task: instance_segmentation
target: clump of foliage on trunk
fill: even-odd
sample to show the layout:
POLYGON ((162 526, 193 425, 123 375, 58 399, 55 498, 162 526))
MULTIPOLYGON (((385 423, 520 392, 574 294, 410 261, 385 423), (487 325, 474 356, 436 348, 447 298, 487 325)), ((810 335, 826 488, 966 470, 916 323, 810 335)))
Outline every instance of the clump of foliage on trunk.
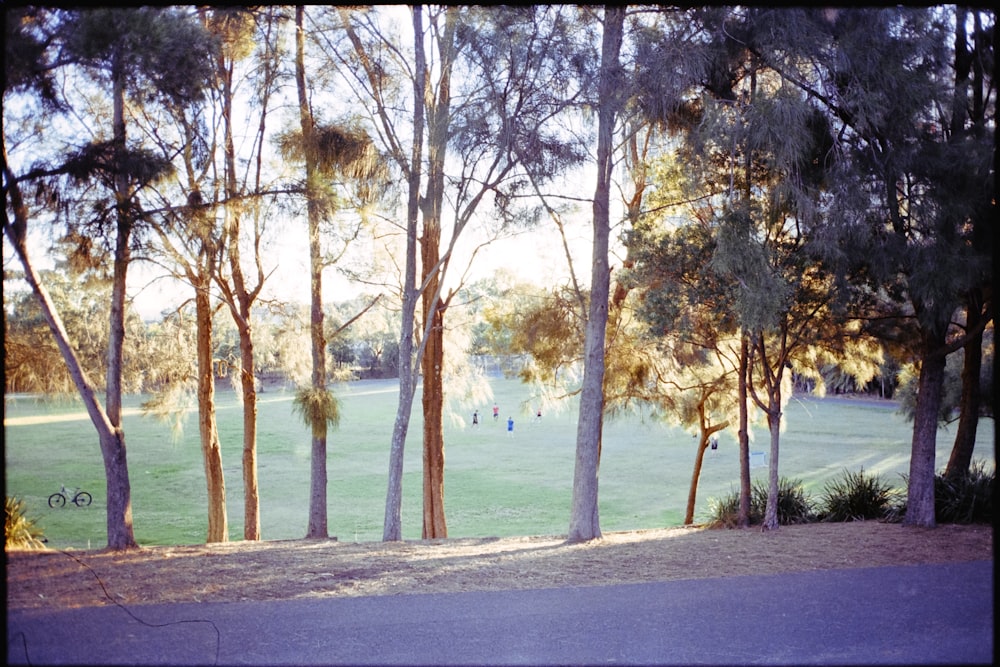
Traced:
POLYGON ((306 387, 298 390, 293 401, 294 410, 301 416, 306 426, 316 428, 325 422, 332 427, 337 427, 340 419, 339 403, 336 398, 329 390, 306 387))

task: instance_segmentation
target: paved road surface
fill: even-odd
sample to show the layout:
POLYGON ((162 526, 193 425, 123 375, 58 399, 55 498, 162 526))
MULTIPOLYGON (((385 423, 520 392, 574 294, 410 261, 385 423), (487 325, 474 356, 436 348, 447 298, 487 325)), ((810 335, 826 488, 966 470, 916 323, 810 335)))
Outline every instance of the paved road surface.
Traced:
POLYGON ((839 664, 990 664, 993 660, 993 562, 856 569, 627 585, 523 591, 415 595, 274 602, 146 605, 129 608, 141 623, 117 605, 42 613, 35 611, 7 612, 8 664, 252 664, 257 665, 388 664, 659 664, 839 664))

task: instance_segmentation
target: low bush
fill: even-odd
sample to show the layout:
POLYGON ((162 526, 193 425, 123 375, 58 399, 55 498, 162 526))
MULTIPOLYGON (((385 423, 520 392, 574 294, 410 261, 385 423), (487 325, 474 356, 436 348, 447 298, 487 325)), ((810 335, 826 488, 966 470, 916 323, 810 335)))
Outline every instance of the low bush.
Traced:
POLYGON ((935 514, 937 522, 962 524, 979 523, 993 523, 992 507, 995 482, 995 471, 986 471, 984 461, 974 461, 967 473, 953 478, 940 474, 935 476, 935 514))
MULTIPOLYGON (((801 480, 781 477, 779 481, 777 510, 779 525, 787 525, 814 521, 814 512, 811 500, 804 490, 801 480)), ((708 524, 711 527, 736 527, 739 513, 739 491, 735 490, 723 498, 710 500, 710 516, 708 524)), ((768 493, 768 483, 764 480, 756 480, 751 487, 750 510, 750 525, 758 525, 763 523, 768 493)))
POLYGON ((12 496, 5 496, 5 550, 16 549, 46 549, 44 542, 44 532, 33 520, 27 517, 25 511, 25 502, 12 496))
MULTIPOLYGON (((954 523, 959 524, 982 523, 992 523, 992 508, 995 479, 995 470, 987 472, 983 461, 974 461, 967 473, 952 478, 940 473, 935 476, 935 519, 937 523, 954 523)), ((905 518, 907 504, 905 496, 897 507, 894 515, 888 519, 899 522, 905 518)), ((902 475, 908 485, 908 475, 902 475)))
POLYGON ((828 483, 825 487, 818 516, 819 520, 837 522, 875 519, 884 520, 891 516, 895 504, 898 500, 899 492, 877 474, 865 474, 863 467, 859 472, 855 473, 845 470, 843 476, 828 483))

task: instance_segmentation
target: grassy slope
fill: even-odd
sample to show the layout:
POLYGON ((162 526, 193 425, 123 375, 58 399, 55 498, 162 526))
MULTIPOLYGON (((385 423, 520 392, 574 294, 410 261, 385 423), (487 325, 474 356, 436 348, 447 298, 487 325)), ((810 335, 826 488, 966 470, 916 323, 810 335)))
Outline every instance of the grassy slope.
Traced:
MULTIPOLYGON (((499 422, 492 422, 492 404, 470 405, 446 424, 446 509, 451 537, 563 534, 567 530, 576 432, 576 408, 548 412, 536 423, 528 389, 510 379, 491 383, 501 411, 499 422), (516 419, 513 438, 506 433, 506 416, 516 419), (481 425, 471 428, 471 413, 479 408, 481 425)), ((5 420, 5 492, 26 499, 29 515, 38 518, 52 546, 84 548, 105 546, 103 467, 95 433, 86 417, 38 424, 21 424, 24 417, 62 415, 79 411, 78 406, 7 397, 5 420), (49 509, 46 499, 61 483, 88 489, 96 500, 90 508, 49 509)), ((846 469, 881 473, 899 487, 908 466, 910 428, 891 403, 800 397, 789 403, 780 459, 782 476, 801 478, 810 494, 819 497, 826 482, 846 469)), ((605 532, 681 524, 694 457, 695 440, 688 434, 635 415, 606 423, 601 468, 601 525, 605 532)), ((345 541, 380 540, 389 445, 396 404, 395 383, 367 381, 338 387, 343 416, 339 430, 331 432, 328 464, 330 533, 345 541)), ((134 412, 125 418, 136 537, 141 544, 188 544, 205 540, 205 489, 195 415, 188 417, 182 438, 175 440, 166 426, 134 412)), ((291 409, 291 394, 270 390, 260 394, 258 456, 263 538, 296 540, 305 534, 309 481, 309 433, 291 409)), ((241 410, 230 392, 219 397, 219 427, 222 440, 231 538, 242 538, 241 410)), ((404 475, 403 530, 405 539, 420 538, 421 484, 421 423, 418 397, 406 449, 404 475)), ((707 454, 700 484, 696 520, 706 517, 710 498, 728 493, 738 480, 735 439, 725 433, 717 451, 707 454)), ((994 462, 994 423, 981 421, 975 458, 994 462)), ((938 467, 945 465, 955 431, 938 433, 938 467)), ((753 450, 767 450, 767 433, 758 427, 753 450)), ((753 476, 766 476, 766 468, 756 468, 753 476)))

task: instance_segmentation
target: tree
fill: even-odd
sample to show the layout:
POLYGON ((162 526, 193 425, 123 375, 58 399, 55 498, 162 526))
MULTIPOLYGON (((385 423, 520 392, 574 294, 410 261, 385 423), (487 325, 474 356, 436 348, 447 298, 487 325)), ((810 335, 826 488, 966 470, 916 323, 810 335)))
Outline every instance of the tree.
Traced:
POLYGON ((312 374, 310 387, 297 393, 296 403, 312 430, 311 484, 308 538, 328 538, 326 497, 327 485, 327 427, 338 423, 339 413, 336 401, 327 387, 326 337, 322 296, 322 270, 334 261, 323 256, 320 235, 320 222, 323 217, 331 216, 336 209, 334 179, 340 175, 361 185, 365 193, 376 190, 375 184, 384 179, 384 170, 370 139, 361 131, 318 123, 310 106, 306 82, 305 55, 304 6, 298 5, 296 9, 296 54, 295 65, 301 137, 301 153, 305 166, 305 194, 307 210, 310 264, 312 374), (326 188, 321 181, 325 178, 332 181, 326 188))
MULTIPOLYGON (((127 269, 130 261, 134 233, 144 220, 137 202, 140 190, 168 172, 169 165, 128 141, 125 100, 128 91, 138 104, 164 99, 179 102, 196 99, 204 83, 210 43, 194 21, 177 10, 144 8, 133 10, 108 9, 71 12, 55 16, 57 34, 40 37, 37 32, 48 29, 41 23, 22 22, 14 36, 41 58, 47 58, 43 44, 50 38, 58 38, 64 61, 74 63, 83 71, 94 73, 94 83, 109 83, 112 113, 110 139, 100 139, 62 157, 61 164, 18 179, 11 168, 5 142, 4 151, 6 203, 14 217, 12 223, 5 212, 5 231, 25 268, 25 277, 40 300, 50 326, 99 435, 107 480, 108 548, 121 550, 135 547, 131 515, 131 498, 124 434, 121 427, 122 374, 127 269), (98 404, 92 386, 75 358, 61 322, 32 265, 27 246, 28 209, 19 183, 62 174, 82 182, 93 178, 106 187, 113 201, 100 202, 85 220, 112 239, 113 266, 105 406, 98 404)), ((52 88, 45 72, 49 64, 35 63, 8 80, 23 89, 33 83, 51 107, 52 88)), ((77 256, 83 260, 91 251, 86 232, 75 236, 84 241, 77 256)))
POLYGON ((263 195, 262 152, 266 143, 269 106, 278 84, 277 60, 275 44, 277 29, 281 16, 279 8, 269 7, 254 13, 239 9, 219 9, 211 21, 226 38, 227 48, 216 51, 214 63, 223 123, 222 132, 222 198, 223 220, 219 243, 225 250, 226 262, 218 263, 215 281, 239 333, 239 362, 236 368, 242 400, 243 416, 243 441, 242 464, 244 496, 244 540, 261 540, 259 489, 257 465, 257 388, 253 309, 261 294, 268 274, 265 268, 263 241, 266 237, 266 216, 261 205, 263 195), (253 146, 256 153, 246 159, 253 161, 254 169, 246 171, 241 181, 235 134, 234 112, 236 108, 235 63, 248 55, 251 36, 259 38, 261 49, 257 59, 260 64, 255 100, 260 110, 253 146), (253 250, 249 259, 245 259, 245 243, 253 250), (245 216, 252 224, 244 224, 245 216))
MULTIPOLYGON (((525 173, 548 175, 579 156, 547 128, 566 102, 559 92, 567 82, 564 40, 568 39, 567 25, 558 9, 538 7, 487 10, 450 7, 430 12, 425 34, 422 12, 413 11, 416 67, 403 64, 402 73, 393 79, 378 44, 386 44, 389 52, 402 54, 368 13, 341 11, 342 23, 352 49, 341 57, 358 65, 358 77, 353 83, 375 107, 372 122, 397 168, 405 177, 414 211, 408 211, 407 234, 419 232, 420 274, 413 296, 420 299, 423 332, 416 345, 416 355, 404 358, 423 370, 424 454, 424 537, 442 537, 447 535, 443 500, 444 462, 443 417, 445 353, 444 316, 458 289, 443 290, 449 271, 454 271, 456 245, 484 202, 493 201, 501 229, 512 221, 525 173), (390 95, 402 95, 401 81, 413 84, 414 113, 411 127, 401 136, 388 103, 390 95), (462 79, 452 77, 457 69, 468 75, 462 79), (409 156, 403 147, 413 140, 409 156), (372 45, 362 40, 362 29, 372 45)), ((399 496, 396 470, 405 432, 395 431, 384 536, 399 540, 397 522, 399 496)), ((401 343, 401 403, 396 425, 405 427, 399 416, 409 409, 405 382, 417 374, 403 371, 404 357, 414 346, 401 343)), ((404 279, 403 338, 416 328, 409 318, 407 292, 411 285, 408 274, 404 279)))
MULTIPOLYGON (((995 129, 995 117, 989 118, 987 91, 993 84, 994 71, 988 65, 996 59, 996 27, 994 13, 993 44, 983 26, 983 12, 972 11, 973 32, 970 47, 967 26, 969 13, 965 8, 956 6, 954 49, 955 80, 948 142, 960 145, 983 137, 988 127, 995 129)), ((992 401, 982 402, 980 382, 984 339, 980 329, 991 316, 992 275, 988 274, 978 283, 971 284, 962 298, 965 311, 964 331, 968 338, 963 348, 962 384, 959 421, 954 443, 945 471, 947 478, 956 479, 969 472, 982 405, 992 406, 992 401)), ((969 215, 973 226, 971 243, 978 253, 989 254, 996 241, 990 220, 995 213, 995 201, 986 187, 978 187, 969 194, 976 199, 969 215)), ((996 150, 994 145, 994 182, 995 178, 996 150)))
POLYGON ((573 541, 585 541, 601 538, 598 503, 598 477, 604 410, 604 351, 610 287, 610 272, 608 260, 610 217, 609 197, 612 166, 614 126, 623 102, 620 90, 622 74, 619 62, 625 15, 625 7, 606 6, 602 20, 603 30, 598 95, 597 183, 593 203, 593 240, 591 286, 584 347, 584 372, 579 411, 571 513, 568 538, 573 541))
MULTIPOLYGON (((953 79, 965 70, 961 62, 952 70, 946 46, 950 30, 939 7, 808 12, 795 35, 788 35, 810 56, 794 64, 770 52, 771 61, 838 124, 839 151, 843 154, 828 217, 832 224, 823 233, 823 246, 838 249, 832 256, 852 293, 855 311, 885 333, 890 322, 920 366, 911 451, 905 525, 935 526, 934 491, 936 435, 947 353, 971 342, 991 318, 988 314, 963 334, 953 333, 952 317, 967 296, 991 282, 988 220, 996 216, 992 193, 993 119, 983 116, 974 132, 954 131, 971 126, 964 115, 953 116, 969 86, 953 79), (808 76, 796 70, 796 65, 808 67, 808 76), (815 81, 819 70, 824 86, 815 81)), ((953 57, 963 58, 960 47, 953 57)))

